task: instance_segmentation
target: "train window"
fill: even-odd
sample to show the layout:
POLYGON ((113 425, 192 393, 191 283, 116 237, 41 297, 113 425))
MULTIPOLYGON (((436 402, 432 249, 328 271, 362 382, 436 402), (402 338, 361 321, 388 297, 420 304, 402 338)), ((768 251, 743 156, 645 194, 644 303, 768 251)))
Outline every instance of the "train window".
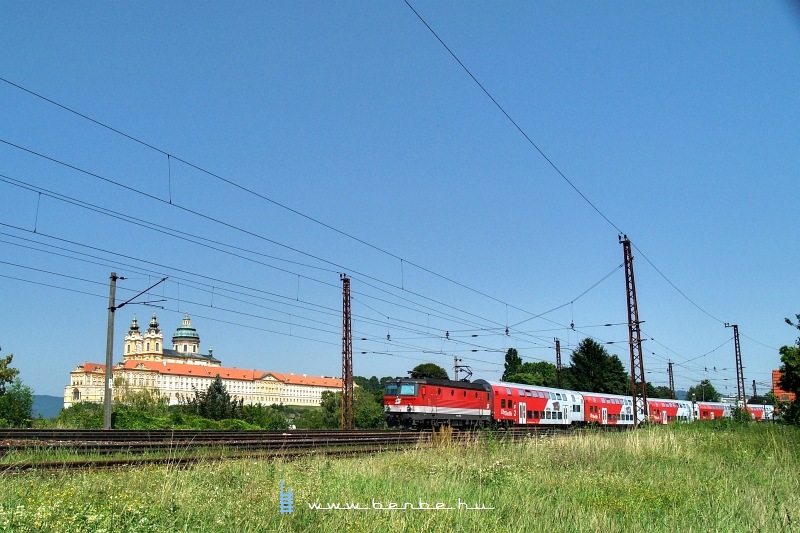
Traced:
POLYGON ((437 394, 440 395, 441 395, 441 388, 438 388, 437 390, 437 394))
POLYGON ((533 414, 531 410, 527 411, 527 417, 529 418, 533 418, 533 414))
POLYGON ((526 397, 532 397, 532 392, 529 390, 524 391, 526 392, 526 397))
POLYGON ((385 388, 385 395, 388 396, 394 396, 398 394, 398 385, 396 384, 387 384, 385 388))
POLYGON ((557 414, 557 417, 559 420, 563 418, 563 414, 560 410, 557 414))
POLYGON ((506 387, 505 390, 506 388, 506 394, 509 396, 513 395, 512 394, 512 392, 510 388, 506 387))
POLYGON ((478 398, 478 394, 479 393, 475 392, 475 398, 478 398))
POLYGON ((411 396, 416 395, 416 384, 412 383, 400 383, 399 395, 409 395, 411 396))
POLYGON ((513 408, 513 402, 510 398, 508 401, 508 406, 509 408, 513 408))
POLYGON ((466 397, 466 390, 463 391, 463 396, 466 397))
POLYGON ((501 399, 501 408, 505 408, 506 406, 506 401, 505 399, 501 399))
POLYGON ((451 391, 451 396, 455 395, 454 394, 454 390, 452 389, 451 389, 450 393, 451 391))

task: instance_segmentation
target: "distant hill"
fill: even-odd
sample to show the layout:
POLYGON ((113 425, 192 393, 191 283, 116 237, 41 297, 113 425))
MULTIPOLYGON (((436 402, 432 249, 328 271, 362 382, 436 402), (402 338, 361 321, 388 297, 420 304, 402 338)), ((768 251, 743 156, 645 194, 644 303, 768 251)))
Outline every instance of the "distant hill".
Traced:
POLYGON ((33 405, 32 412, 33 418, 37 418, 40 416, 43 418, 52 418, 58 415, 63 407, 64 402, 63 397, 58 397, 46 395, 33 395, 33 405))

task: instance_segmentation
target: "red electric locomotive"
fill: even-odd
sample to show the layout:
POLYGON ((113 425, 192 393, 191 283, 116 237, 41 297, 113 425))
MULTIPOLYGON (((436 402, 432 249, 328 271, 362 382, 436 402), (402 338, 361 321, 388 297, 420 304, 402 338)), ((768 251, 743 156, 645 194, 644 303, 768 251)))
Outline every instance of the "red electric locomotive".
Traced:
POLYGON ((450 425, 456 427, 472 427, 489 424, 491 420, 490 392, 484 384, 428 378, 406 378, 385 384, 384 407, 387 424, 391 427, 411 428, 434 427, 441 425, 450 425))

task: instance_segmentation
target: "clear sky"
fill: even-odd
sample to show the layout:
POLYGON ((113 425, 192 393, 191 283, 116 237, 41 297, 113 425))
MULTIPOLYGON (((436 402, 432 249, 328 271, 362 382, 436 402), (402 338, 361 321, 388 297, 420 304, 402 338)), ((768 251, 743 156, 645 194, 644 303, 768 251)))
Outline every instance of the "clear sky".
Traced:
POLYGON ((401 375, 420 362, 432 361, 451 370, 456 355, 481 378, 499 379, 506 349, 515 346, 526 361, 555 361, 554 338, 560 339, 564 364, 579 340, 591 335, 629 366, 626 295, 619 230, 631 239, 648 381, 666 386, 668 359, 674 362, 677 389, 708 379, 723 393, 736 393, 733 333, 724 323, 739 324, 747 390, 768 391, 771 370, 779 366, 778 349, 798 336, 782 319, 800 312, 798 205, 800 193, 800 11, 788 2, 409 2, 470 73, 473 79, 405 2, 159 2, 5 3, 0 18, 0 189, 0 345, 37 394, 60 395, 77 364, 105 359, 109 273, 119 273, 118 304, 167 275, 169 279, 135 302, 162 300, 152 306, 128 304, 116 312, 115 361, 134 313, 143 326, 155 311, 168 342, 186 312, 201 336, 201 348, 233 367, 341 376, 342 272, 351 276, 355 375, 401 375))

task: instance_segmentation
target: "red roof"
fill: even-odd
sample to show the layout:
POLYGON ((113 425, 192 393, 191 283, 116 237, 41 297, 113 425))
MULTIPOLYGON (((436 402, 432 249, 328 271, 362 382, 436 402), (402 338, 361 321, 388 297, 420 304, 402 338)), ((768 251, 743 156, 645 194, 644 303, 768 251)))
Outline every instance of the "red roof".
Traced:
POLYGON ((95 363, 90 362, 86 362, 78 366, 78 369, 82 369, 85 372, 94 372, 105 373, 105 364, 95 363))
MULTIPOLYGON (((174 363, 159 361, 128 360, 123 363, 115 365, 115 369, 121 366, 127 370, 134 370, 138 369, 168 375, 206 377, 215 378, 218 374, 222 379, 231 380, 253 381, 263 379, 267 374, 287 384, 320 386, 334 388, 342 388, 342 380, 338 378, 311 376, 288 373, 267 372, 253 369, 243 369, 205 365, 198 365, 174 363)), ((85 372, 105 373, 105 364, 86 362, 79 366, 85 372)))
POLYGON ((342 380, 338 378, 328 377, 319 377, 315 376, 299 375, 291 373, 285 373, 269 372, 268 374, 273 376, 278 380, 288 384, 310 385, 337 388, 341 388, 343 385, 342 380))

